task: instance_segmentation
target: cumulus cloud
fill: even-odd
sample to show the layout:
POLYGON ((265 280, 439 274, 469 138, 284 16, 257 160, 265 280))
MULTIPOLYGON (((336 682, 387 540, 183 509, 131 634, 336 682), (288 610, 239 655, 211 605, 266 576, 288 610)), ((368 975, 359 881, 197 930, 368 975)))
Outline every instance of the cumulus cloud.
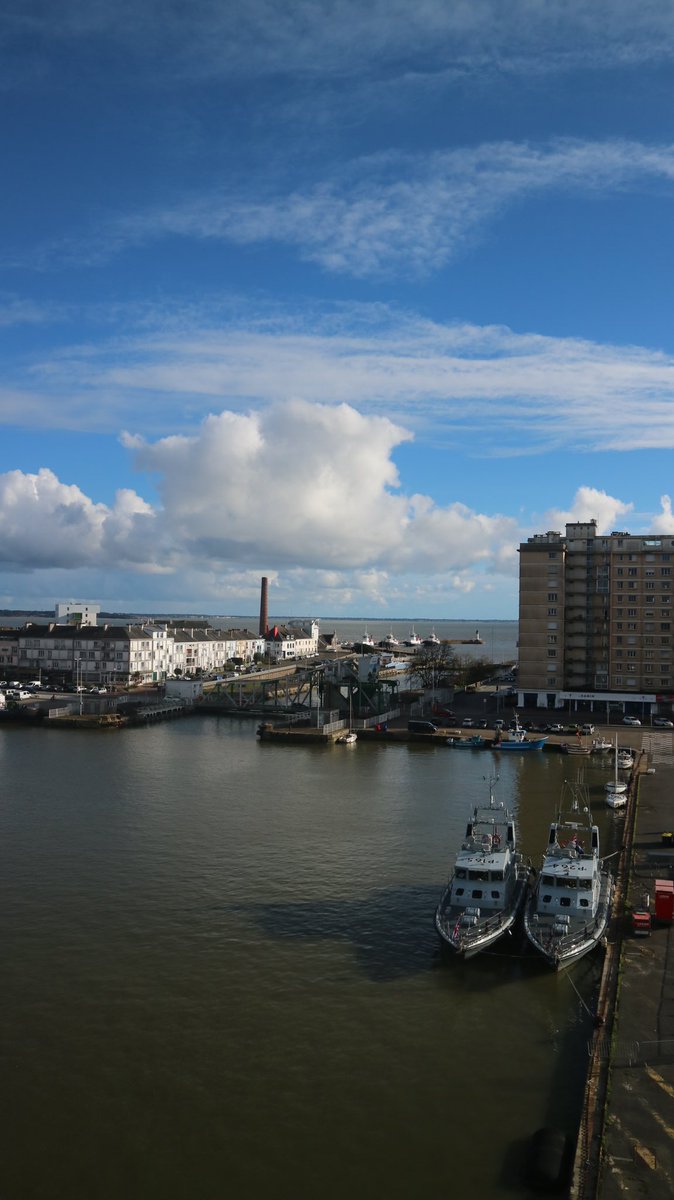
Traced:
POLYGON ((661 512, 656 515, 652 523, 652 532, 656 533, 669 535, 674 534, 674 514, 672 511, 672 501, 669 495, 665 494, 660 497, 661 508, 661 512))
POLYGON ((62 483, 50 469, 43 468, 36 474, 27 474, 15 469, 0 476, 0 563, 22 570, 57 566, 70 569, 86 566, 129 565, 142 566, 146 561, 144 547, 147 543, 146 526, 154 518, 150 506, 132 491, 121 491, 113 508, 94 502, 76 486, 62 483))
POLYGON ((161 504, 154 510, 133 491, 120 490, 112 507, 92 502, 78 487, 61 483, 49 469, 30 476, 17 470, 0 477, 0 559, 18 567, 75 567, 111 565, 149 573, 188 568, 216 571, 234 563, 250 570, 255 563, 277 568, 324 571, 325 587, 347 572, 361 593, 381 597, 392 574, 460 572, 472 564, 482 566, 501 557, 504 543, 516 540, 516 526, 510 518, 480 515, 457 503, 441 508, 428 496, 403 494, 391 452, 411 435, 385 417, 365 416, 346 404, 334 407, 295 400, 244 415, 226 411, 207 418, 195 435, 164 437, 151 444, 130 436, 125 440, 138 466, 156 475, 161 504))
MULTIPOLYGON (((517 573, 517 545, 529 533, 512 516, 480 513, 459 502, 439 505, 428 495, 404 493, 392 454, 411 434, 385 417, 364 415, 347 405, 332 406, 292 400, 243 415, 229 411, 207 417, 195 434, 161 437, 152 443, 131 435, 124 439, 138 467, 154 474, 160 501, 154 508, 128 488, 119 491, 112 506, 94 502, 75 485, 63 483, 46 467, 34 475, 14 470, 0 477, 0 562, 8 573, 39 571, 50 577, 81 579, 83 571, 133 576, 153 575, 154 603, 189 595, 220 600, 221 612, 228 596, 251 596, 253 611, 260 573, 270 575, 280 603, 309 597, 324 611, 418 606, 431 593, 460 599, 485 588, 512 594, 517 573)), ((579 488, 568 510, 550 510, 535 529, 563 528, 567 521, 596 519, 600 533, 625 525, 633 505, 590 486, 579 488)), ((669 497, 664 496, 653 529, 670 532, 674 525, 669 497)))
POLYGON ((577 490, 569 510, 549 510, 545 517, 546 529, 557 529, 563 532, 566 522, 585 522, 595 519, 597 523, 597 533, 606 534, 625 525, 625 519, 633 510, 634 506, 609 495, 605 492, 589 486, 582 486, 577 490))

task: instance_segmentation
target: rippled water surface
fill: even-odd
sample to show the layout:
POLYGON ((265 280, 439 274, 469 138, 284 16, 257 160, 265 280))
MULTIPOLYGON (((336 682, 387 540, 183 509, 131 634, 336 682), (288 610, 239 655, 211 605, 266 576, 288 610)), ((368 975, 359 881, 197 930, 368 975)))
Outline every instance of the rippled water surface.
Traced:
MULTIPOLYGON (((281 747, 257 744, 253 724, 196 718, 149 729, 96 733, 18 729, 0 730, 0 809, 2 989, 2 1123, 5 1136, 0 1191, 10 1200, 163 1200, 225 1197, 445 1197, 456 1193, 484 1199, 522 1193, 511 1176, 522 1141, 544 1122, 574 1127, 591 1023, 581 998, 591 1005, 599 963, 587 958, 569 976, 551 976, 511 938, 498 952, 461 964, 441 956, 433 929, 433 912, 470 804, 485 797, 494 755, 411 746, 281 747)), ((497 797, 518 808, 524 849, 539 860, 569 759, 545 755, 502 757, 497 797)), ((608 842, 615 817, 603 809, 601 772, 593 766, 588 775, 608 842)))

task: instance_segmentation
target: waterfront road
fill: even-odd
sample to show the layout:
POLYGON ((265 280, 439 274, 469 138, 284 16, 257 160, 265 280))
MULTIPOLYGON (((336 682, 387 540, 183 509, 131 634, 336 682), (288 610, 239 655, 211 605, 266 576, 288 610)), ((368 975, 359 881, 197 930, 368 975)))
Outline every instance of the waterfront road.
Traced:
POLYGON ((642 773, 639 778, 632 862, 627 897, 616 1014, 610 1046, 602 1047, 602 1052, 610 1055, 610 1070, 597 1193, 601 1200, 635 1197, 659 1198, 674 1195, 674 931, 673 924, 654 921, 650 937, 635 937, 631 931, 631 911, 648 902, 654 914, 656 878, 674 880, 674 850, 661 835, 674 831, 674 737, 670 731, 642 731, 642 741, 649 767, 655 768, 655 774, 642 773))

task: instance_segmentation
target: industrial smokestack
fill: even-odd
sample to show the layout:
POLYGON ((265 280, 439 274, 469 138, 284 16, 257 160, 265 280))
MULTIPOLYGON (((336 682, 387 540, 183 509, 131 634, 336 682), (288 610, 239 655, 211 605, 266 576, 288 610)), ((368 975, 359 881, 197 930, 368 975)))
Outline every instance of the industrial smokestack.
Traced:
POLYGON ((266 636, 268 629, 268 577, 262 577, 261 582, 260 607, 259 626, 259 636, 266 636))

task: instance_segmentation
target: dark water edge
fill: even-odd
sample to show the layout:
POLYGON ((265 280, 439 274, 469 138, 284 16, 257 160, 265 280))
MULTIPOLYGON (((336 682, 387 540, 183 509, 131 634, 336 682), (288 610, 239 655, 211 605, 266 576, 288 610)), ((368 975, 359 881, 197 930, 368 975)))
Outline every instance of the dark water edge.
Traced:
MULTIPOLYGON (((459 1193, 482 1198, 526 1195, 518 1172, 523 1141, 543 1123, 576 1128, 592 1019, 578 996, 591 1008, 600 962, 584 959, 568 977, 551 975, 512 938, 492 953, 462 965, 443 957, 432 926, 433 912, 470 804, 483 797, 494 756, 406 746, 358 745, 352 749, 260 746, 250 724, 197 718, 156 728, 82 736, 28 729, 0 730, 0 889, 0 943, 3 949, 1 1098, 4 1145, 0 1193, 5 1200, 219 1197, 442 1197, 459 1193)), ((502 761, 497 797, 518 807, 523 847, 538 860, 569 761, 550 754, 502 761)), ((593 767, 588 775, 608 844, 617 824, 600 799, 603 774, 593 767)))

